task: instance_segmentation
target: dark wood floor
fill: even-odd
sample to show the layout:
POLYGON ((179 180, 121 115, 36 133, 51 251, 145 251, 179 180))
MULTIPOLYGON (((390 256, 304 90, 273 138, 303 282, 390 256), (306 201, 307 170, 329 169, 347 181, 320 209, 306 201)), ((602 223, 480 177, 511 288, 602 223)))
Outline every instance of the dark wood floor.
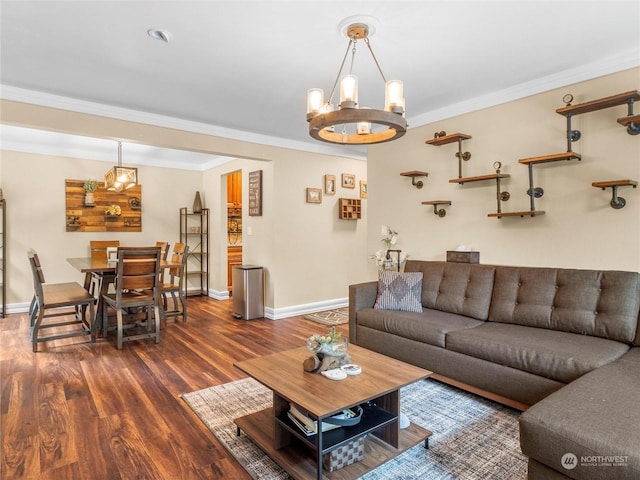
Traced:
MULTIPOLYGON (((40 344, 38 353, 31 352, 27 314, 14 314, 0 320, 0 401, 2 456, 0 479, 92 479, 250 479, 246 473, 178 396, 183 393, 240 379, 245 376, 232 365, 236 361, 304 345, 307 336, 329 328, 298 317, 273 321, 264 319, 247 321, 231 318, 231 301, 219 301, 202 297, 190 297, 188 301, 189 319, 187 323, 169 321, 162 331, 160 345, 146 340, 125 343, 123 350, 117 350, 112 339, 89 343, 87 337, 77 337, 40 344)), ((338 329, 347 335, 347 326, 338 329)))

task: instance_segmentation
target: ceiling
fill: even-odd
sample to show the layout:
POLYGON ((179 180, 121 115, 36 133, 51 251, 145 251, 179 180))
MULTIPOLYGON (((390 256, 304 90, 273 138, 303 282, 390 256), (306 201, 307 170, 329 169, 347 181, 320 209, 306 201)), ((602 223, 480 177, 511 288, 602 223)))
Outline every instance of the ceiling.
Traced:
MULTIPOLYGON (((9 99, 24 91, 47 94, 216 127, 223 132, 274 138, 284 146, 319 144, 309 137, 306 120, 306 90, 316 86, 330 92, 348 42, 338 29, 341 22, 351 16, 368 16, 376 30, 370 43, 387 79, 403 79, 409 128, 445 117, 636 66, 640 63, 640 1, 391 1, 379 2, 325 1, 13 1, 1 0, 1 69, 2 97, 9 99), (165 29, 172 35, 168 44, 146 35, 150 28, 165 29)), ((383 83, 363 43, 359 41, 354 72, 360 77, 360 105, 381 109, 384 101, 383 83)))

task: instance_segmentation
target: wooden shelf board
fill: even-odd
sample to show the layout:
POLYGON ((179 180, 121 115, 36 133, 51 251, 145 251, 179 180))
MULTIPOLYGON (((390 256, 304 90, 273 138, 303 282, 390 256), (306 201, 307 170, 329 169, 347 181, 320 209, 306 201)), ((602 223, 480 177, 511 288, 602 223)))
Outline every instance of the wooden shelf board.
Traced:
POLYGON ((633 115, 624 117, 617 119, 617 121, 620 125, 627 126, 631 123, 640 124, 640 114, 636 115, 633 115))
POLYGON ((508 174, 498 174, 494 173, 494 174, 470 177, 466 177, 454 179, 449 180, 449 183, 457 183, 461 184, 471 182, 490 180, 500 178, 508 178, 511 176, 508 174))
POLYGON ((508 212, 494 213, 488 214, 488 217, 493 217, 497 218, 506 217, 517 217, 515 216, 523 217, 527 216, 532 217, 543 215, 546 213, 543 211, 524 211, 520 212, 508 212))
POLYGON ((451 205, 452 203, 451 201, 447 200, 435 200, 431 201, 424 201, 420 203, 423 205, 451 205))
POLYGON ((556 112, 564 116, 571 115, 576 115, 590 112, 625 104, 631 99, 636 100, 640 100, 640 93, 636 90, 627 92, 575 105, 570 105, 556 110, 556 112))
POLYGON ((419 171, 407 171, 409 172, 404 172, 400 173, 401 176, 414 177, 423 177, 421 176, 427 177, 428 175, 428 173, 427 172, 419 171))
POLYGON ((554 162, 559 161, 576 159, 581 160, 581 155, 577 153, 573 152, 565 152, 563 153, 555 154, 543 156, 526 158, 518 160, 519 163, 524 164, 528 164, 532 163, 534 164, 554 162))
POLYGON ((425 143, 430 145, 439 146, 459 141, 460 140, 472 139, 472 136, 460 133, 452 134, 424 141, 425 143))
POLYGON ((593 182, 591 186, 605 189, 604 188, 616 186, 632 186, 635 188, 639 182, 628 179, 623 180, 617 180, 597 182, 593 182))

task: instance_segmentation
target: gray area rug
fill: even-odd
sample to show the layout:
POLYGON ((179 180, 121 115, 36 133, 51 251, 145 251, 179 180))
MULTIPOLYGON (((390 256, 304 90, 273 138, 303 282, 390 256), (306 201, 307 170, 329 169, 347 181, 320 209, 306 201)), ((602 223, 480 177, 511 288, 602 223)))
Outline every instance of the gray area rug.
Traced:
POLYGON ((348 307, 341 307, 341 308, 330 310, 312 313, 304 316, 303 318, 325 325, 339 325, 343 324, 348 323, 348 307))
MULTIPOLYGON (((411 421, 432 431, 429 450, 418 445, 364 476, 363 480, 455 479, 482 480, 488 479, 515 480, 526 478, 526 457, 519 452, 518 421, 519 412, 433 380, 427 379, 401 389, 401 408, 411 421)), ((218 439, 250 474, 255 479, 290 479, 287 474, 243 434, 237 436, 233 419, 271 406, 272 392, 254 380, 249 378, 181 395, 185 401, 218 439)))

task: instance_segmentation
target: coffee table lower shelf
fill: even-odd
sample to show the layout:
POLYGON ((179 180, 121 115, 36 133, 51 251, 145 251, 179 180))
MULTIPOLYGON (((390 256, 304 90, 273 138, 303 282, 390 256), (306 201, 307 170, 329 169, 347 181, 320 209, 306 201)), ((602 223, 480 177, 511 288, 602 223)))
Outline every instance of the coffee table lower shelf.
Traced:
MULTIPOLYGON (((294 478, 298 480, 317 479, 317 468, 315 454, 301 443, 292 444, 277 451, 274 447, 274 426, 275 422, 273 408, 269 408, 234 420, 235 424, 274 461, 278 464, 294 478)), ((378 439, 373 435, 368 435, 365 440, 365 455, 363 460, 333 472, 324 471, 323 478, 331 480, 348 480, 358 478, 409 449, 428 439, 432 433, 428 430, 412 423, 408 428, 400 430, 399 447, 395 448, 378 439)))

